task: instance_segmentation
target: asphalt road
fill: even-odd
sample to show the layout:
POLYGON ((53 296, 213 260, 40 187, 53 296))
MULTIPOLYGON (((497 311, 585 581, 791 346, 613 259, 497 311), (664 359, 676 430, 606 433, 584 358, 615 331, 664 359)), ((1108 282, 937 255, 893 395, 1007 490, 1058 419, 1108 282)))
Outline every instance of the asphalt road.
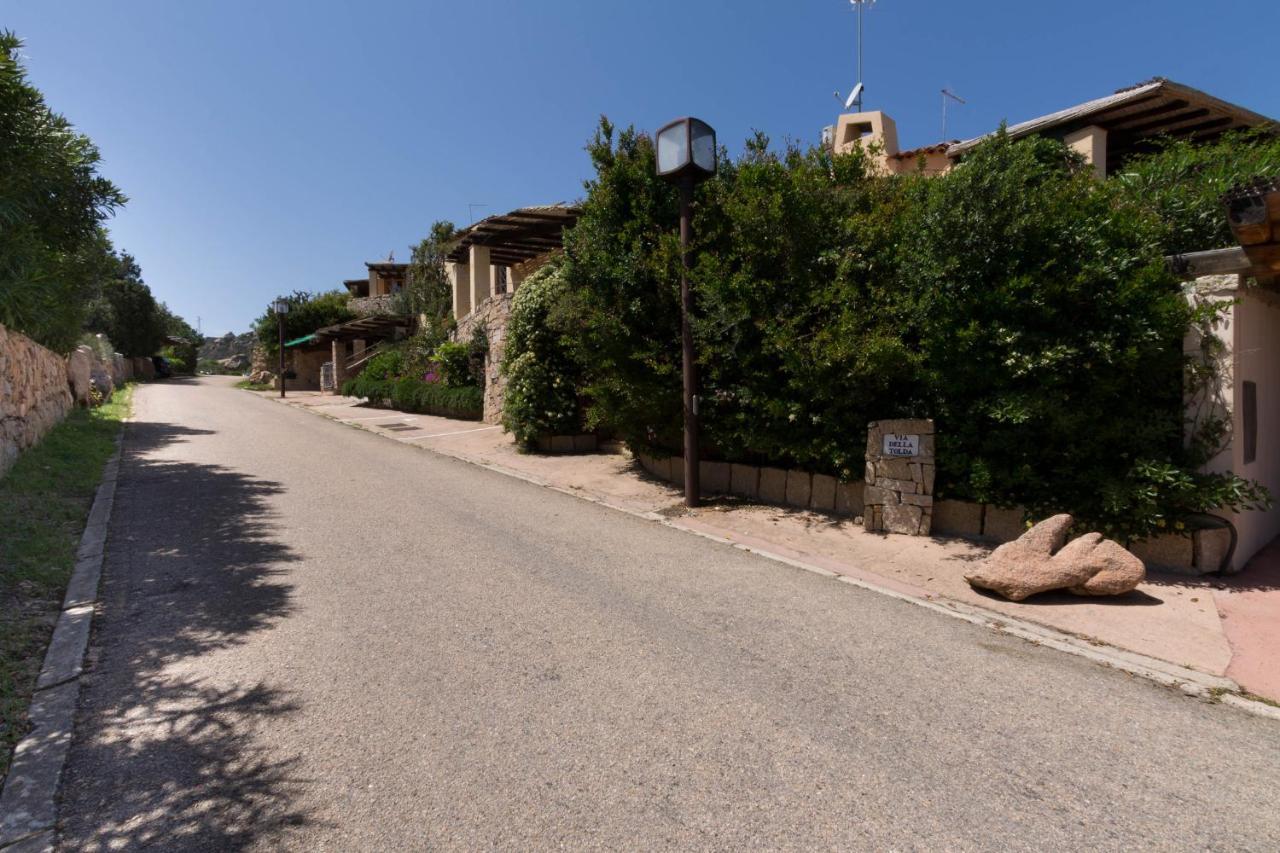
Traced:
POLYGON ((142 387, 127 436, 97 625, 61 802, 62 841, 67 849, 272 850, 529 849, 1280 849, 1280 725, 702 539, 344 426, 205 379, 142 387))

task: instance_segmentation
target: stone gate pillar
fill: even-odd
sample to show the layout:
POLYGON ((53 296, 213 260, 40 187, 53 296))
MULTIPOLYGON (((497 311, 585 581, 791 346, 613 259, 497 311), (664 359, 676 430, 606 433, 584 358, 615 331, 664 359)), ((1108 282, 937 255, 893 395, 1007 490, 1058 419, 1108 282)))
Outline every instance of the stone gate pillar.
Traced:
POLYGON ((867 531, 899 533, 911 535, 929 535, 931 528, 935 471, 935 436, 934 421, 925 419, 872 421, 868 426, 864 499, 864 524, 867 531))

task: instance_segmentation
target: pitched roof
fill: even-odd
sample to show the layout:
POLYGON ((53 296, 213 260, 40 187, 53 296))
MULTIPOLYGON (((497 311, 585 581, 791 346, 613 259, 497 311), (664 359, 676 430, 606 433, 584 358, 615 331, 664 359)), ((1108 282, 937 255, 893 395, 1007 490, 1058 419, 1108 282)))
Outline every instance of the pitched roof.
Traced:
MULTIPOLYGON (((1180 138, 1202 139, 1218 135, 1229 130, 1275 124, 1273 120, 1190 87, 1164 78, 1155 78, 1138 85, 1119 90, 1114 94, 1008 127, 1007 134, 1013 138, 1046 132, 1059 136, 1093 125, 1106 128, 1114 139, 1113 144, 1122 149, 1140 140, 1165 135, 1180 138)), ((946 153, 952 158, 964 155, 993 133, 950 145, 946 153)))

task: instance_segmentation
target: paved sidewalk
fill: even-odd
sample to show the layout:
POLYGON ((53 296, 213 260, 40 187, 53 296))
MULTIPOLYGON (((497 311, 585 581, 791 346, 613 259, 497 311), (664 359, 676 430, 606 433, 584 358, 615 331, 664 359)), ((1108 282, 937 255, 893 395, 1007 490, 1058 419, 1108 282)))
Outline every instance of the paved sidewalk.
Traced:
POLYGON ((1280 564, 1280 543, 1261 554, 1239 576, 1201 579, 1152 573, 1134 594, 1114 599, 1087 599, 1065 594, 1046 594, 1018 604, 973 591, 962 577, 967 566, 987 555, 991 547, 955 538, 872 535, 848 520, 815 513, 725 499, 690 513, 682 507, 680 491, 645 474, 626 452, 552 456, 520 453, 500 426, 366 407, 357 399, 295 391, 285 402, 399 441, 502 470, 630 512, 666 515, 674 525, 780 554, 918 598, 949 600, 970 604, 1212 675, 1229 677, 1249 692, 1280 702, 1280 564))

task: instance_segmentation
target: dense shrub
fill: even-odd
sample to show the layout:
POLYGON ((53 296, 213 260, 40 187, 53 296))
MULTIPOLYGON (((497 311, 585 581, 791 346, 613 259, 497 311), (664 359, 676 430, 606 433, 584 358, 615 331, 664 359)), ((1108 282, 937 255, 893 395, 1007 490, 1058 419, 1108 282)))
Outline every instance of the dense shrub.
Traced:
POLYGON ((480 419, 483 411, 483 390, 476 387, 451 388, 439 383, 426 382, 415 377, 376 379, 364 373, 344 383, 341 392, 347 396, 367 398, 372 405, 387 406, 403 411, 466 419, 480 419))
MULTIPOLYGON (((861 154, 833 156, 822 150, 771 152, 764 138, 751 139, 744 155, 698 189, 695 210, 695 330, 703 379, 703 441, 712 456, 798 466, 858 479, 868 419, 898 416, 934 416, 940 431, 940 490, 943 494, 1048 512, 1066 510, 1115 534, 1146 535, 1192 511, 1255 502, 1263 493, 1238 478, 1197 474, 1202 458, 1183 444, 1181 340, 1194 318, 1162 261, 1170 225, 1119 182, 1098 182, 1061 143, 1036 139, 1014 142, 1001 132, 971 154, 961 166, 942 178, 875 175, 861 154)), ((562 307, 575 331, 570 341, 590 426, 607 425, 638 447, 677 450, 681 425, 678 290, 677 202, 674 190, 654 177, 654 152, 647 137, 603 123, 589 150, 595 169, 578 225, 567 234, 562 307)), ((529 410, 549 411, 563 399, 530 362, 529 410)))
POLYGON ((376 355, 368 361, 358 378, 364 378, 380 381, 396 378, 404 374, 406 360, 404 349, 398 347, 387 350, 376 355))
POLYGON ((407 346, 400 346, 379 354, 370 360, 363 371, 356 377, 345 382, 341 390, 343 395, 366 398, 374 405, 389 406, 404 411, 478 420, 483 411, 483 389, 475 386, 451 387, 439 381, 434 381, 435 374, 415 366, 412 349, 407 346))
POLYGON ((503 424, 522 447, 530 447, 539 435, 573 435, 584 431, 583 415, 577 391, 583 377, 572 355, 572 338, 558 321, 569 296, 558 262, 552 262, 526 279, 515 293, 509 321, 502 369, 507 378, 503 409, 503 424))
POLYGON ((1112 532, 1151 533, 1164 518, 1158 502, 1145 509, 1136 496, 1153 482, 1142 473, 1152 466, 1172 466, 1190 473, 1197 463, 1183 448, 1183 341, 1192 313, 1162 258, 1162 222, 1125 198, 1114 185, 1097 181, 1056 142, 1036 139, 1016 143, 1001 135, 981 147, 945 179, 930 181, 911 226, 918 239, 899 265, 898 289, 911 294, 918 330, 927 412, 939 423, 939 471, 943 494, 1002 504, 1023 504, 1038 516, 1065 508, 1112 532))
POLYGON ((1162 223, 1161 246, 1166 253, 1184 253, 1235 245, 1222 205, 1221 196, 1238 184, 1258 178, 1280 176, 1280 139, 1273 128, 1230 133, 1211 143, 1197 144, 1181 140, 1164 142, 1156 152, 1132 158, 1112 180, 1128 198, 1154 212, 1162 223))
POLYGON ((457 388, 471 386, 476 384, 472 372, 470 347, 467 343, 459 342, 446 342, 439 345, 436 349, 434 355, 435 360, 439 366, 442 380, 448 387, 457 388))

